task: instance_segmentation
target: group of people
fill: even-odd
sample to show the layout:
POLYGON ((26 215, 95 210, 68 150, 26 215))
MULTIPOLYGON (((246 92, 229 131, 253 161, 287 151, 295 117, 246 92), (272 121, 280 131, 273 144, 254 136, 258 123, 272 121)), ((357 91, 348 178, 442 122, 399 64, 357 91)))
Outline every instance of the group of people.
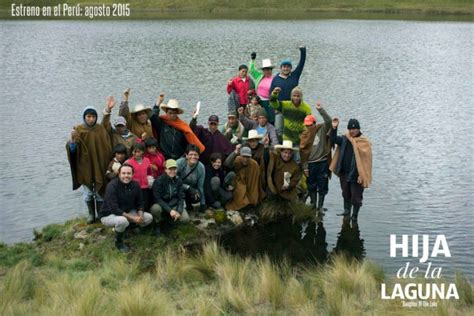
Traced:
POLYGON ((93 223, 98 216, 104 225, 114 228, 116 236, 116 247, 122 251, 129 250, 123 242, 124 232, 130 224, 142 227, 153 224, 155 236, 160 236, 160 224, 163 220, 170 223, 190 221, 189 213, 196 208, 201 212, 211 209, 241 210, 258 205, 267 196, 289 201, 304 200, 309 196, 311 205, 319 212, 323 213, 324 200, 328 190, 328 180, 332 172, 339 176, 345 208, 340 215, 351 216, 355 222, 362 204, 363 190, 371 184, 372 157, 370 141, 360 131, 360 123, 355 119, 349 119, 348 132, 341 136, 337 134, 339 120, 330 116, 318 101, 314 107, 324 120, 318 123, 309 104, 303 101, 303 90, 298 86, 306 58, 306 47, 300 47, 300 60, 294 71, 291 59, 283 60, 280 65, 280 72, 274 75, 271 59, 263 59, 261 67, 256 66, 256 53, 252 53, 249 67, 241 65, 237 76, 228 81, 227 91, 229 95, 227 119, 220 130, 221 121, 217 115, 209 115, 206 127, 198 124, 200 105, 196 106, 189 124, 179 118, 184 112, 176 99, 170 99, 164 104, 165 94, 160 94, 152 109, 139 103, 131 110, 129 106, 130 89, 125 90, 117 117, 112 122, 111 114, 116 102, 112 96, 107 98, 101 124, 97 122, 98 114, 94 108, 86 107, 82 114, 82 123, 74 127, 66 147, 70 164, 74 189, 83 187, 83 196, 89 211, 88 222, 93 223))

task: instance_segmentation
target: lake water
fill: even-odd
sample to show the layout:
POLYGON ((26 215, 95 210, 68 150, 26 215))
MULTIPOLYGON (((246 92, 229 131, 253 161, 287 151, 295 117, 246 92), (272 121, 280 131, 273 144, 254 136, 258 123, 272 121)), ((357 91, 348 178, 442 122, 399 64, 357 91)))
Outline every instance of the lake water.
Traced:
MULTIPOLYGON (((436 258, 435 263, 444 266, 443 275, 450 276, 455 269, 463 270, 472 280, 474 276, 473 195, 474 191, 473 140, 473 23, 436 22, 324 20, 290 22, 210 20, 173 21, 106 22, 65 21, 0 21, 0 41, 1 133, 0 145, 3 162, 0 171, 0 196, 1 202, 0 241, 8 243, 31 240, 33 229, 87 214, 80 191, 72 191, 71 179, 64 146, 72 126, 80 122, 82 109, 88 104, 102 109, 107 95, 112 94, 119 98, 124 87, 132 87, 131 103, 152 104, 159 93, 164 91, 168 98, 177 98, 186 111, 183 117, 189 120, 191 110, 199 99, 202 103, 200 121, 204 122, 209 113, 225 116, 227 99, 225 88, 227 80, 236 73, 238 65, 248 62, 250 53, 256 51, 258 61, 269 57, 275 63, 289 56, 297 63, 299 56, 297 46, 306 45, 308 55, 301 81, 305 100, 313 104, 319 98, 331 116, 340 116, 343 128, 351 117, 359 118, 363 132, 372 140, 374 161, 373 184, 364 194, 364 205, 361 210, 358 229, 366 257, 382 264, 388 274, 394 274, 406 259, 389 257, 389 234, 446 234, 452 258, 436 258)), ((342 210, 342 201, 338 178, 332 178, 326 204, 329 210, 324 220, 325 239, 329 253, 336 247, 343 220, 335 215, 342 210)))

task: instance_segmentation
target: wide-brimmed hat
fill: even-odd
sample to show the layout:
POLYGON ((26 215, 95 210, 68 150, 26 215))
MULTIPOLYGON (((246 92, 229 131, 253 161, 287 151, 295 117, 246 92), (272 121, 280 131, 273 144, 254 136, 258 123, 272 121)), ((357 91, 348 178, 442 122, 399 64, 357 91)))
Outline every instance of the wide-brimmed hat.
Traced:
POLYGON ((268 68, 272 68, 272 70, 275 66, 271 64, 271 59, 263 59, 262 62, 262 67, 259 68, 261 69, 268 68))
POLYGON ((165 111, 168 109, 172 109, 177 110, 177 113, 180 114, 184 113, 184 110, 179 107, 179 104, 177 100, 175 99, 170 99, 167 104, 162 104, 161 103, 160 108, 165 111))
POLYGON ((146 105, 141 104, 137 104, 131 112, 131 114, 135 114, 139 112, 146 111, 148 116, 150 116, 152 111, 151 108, 144 106, 146 105))
POLYGON ((264 138, 263 137, 263 136, 259 134, 258 135, 258 131, 254 129, 255 130, 250 130, 248 133, 248 137, 244 137, 241 139, 245 140, 260 139, 264 138))
POLYGON ((284 149, 289 149, 295 151, 299 151, 299 148, 295 147, 293 147, 293 142, 290 140, 284 140, 282 145, 279 144, 275 146, 275 150, 278 152, 284 149))

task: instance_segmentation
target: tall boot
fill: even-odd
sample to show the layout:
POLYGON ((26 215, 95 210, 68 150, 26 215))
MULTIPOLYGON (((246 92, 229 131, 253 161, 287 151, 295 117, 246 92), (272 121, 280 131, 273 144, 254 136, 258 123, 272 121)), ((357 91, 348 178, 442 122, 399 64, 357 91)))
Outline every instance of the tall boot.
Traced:
POLYGON ((351 218, 353 222, 357 222, 358 218, 358 214, 361 206, 353 206, 353 213, 351 218))
POLYGON ((316 191, 314 192, 313 191, 309 192, 311 206, 315 209, 317 208, 317 193, 316 191))
POLYGON ((90 200, 92 201, 86 201, 87 207, 88 207, 88 211, 87 224, 91 224, 94 223, 96 216, 95 209, 94 200, 90 200))
POLYGON ((350 216, 351 214, 351 206, 352 206, 350 202, 351 201, 348 201, 344 200, 344 211, 343 213, 339 213, 336 215, 341 216, 350 216))
POLYGON ((123 242, 124 232, 115 232, 115 245, 118 250, 125 253, 128 252, 129 252, 129 247, 125 244, 123 242))
POLYGON ((159 221, 154 223, 153 233, 156 238, 159 238, 161 234, 160 225, 159 221))
POLYGON ((317 209, 321 210, 320 211, 320 212, 324 212, 323 206, 324 204, 325 195, 318 193, 318 200, 317 209))

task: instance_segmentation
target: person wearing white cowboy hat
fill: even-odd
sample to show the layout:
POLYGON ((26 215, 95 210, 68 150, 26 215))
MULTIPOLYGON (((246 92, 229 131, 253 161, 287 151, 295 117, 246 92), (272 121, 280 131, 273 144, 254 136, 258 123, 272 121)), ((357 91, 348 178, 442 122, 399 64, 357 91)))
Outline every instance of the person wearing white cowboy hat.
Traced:
POLYGON ((251 55, 251 61, 249 65, 249 74, 255 82, 256 92, 261 100, 260 105, 266 110, 268 117, 269 122, 274 125, 275 118, 275 114, 273 108, 269 105, 270 93, 270 89, 272 81, 274 77, 272 73, 273 68, 276 67, 272 63, 270 59, 262 59, 262 66, 258 70, 255 64, 256 54, 254 51, 251 55))
POLYGON ((166 159, 172 159, 177 160, 183 155, 188 144, 193 144, 198 146, 200 152, 204 151, 205 147, 193 132, 187 123, 180 119, 177 115, 185 112, 180 108, 178 100, 170 99, 167 104, 163 104, 164 94, 161 92, 153 109, 150 119, 153 129, 158 136, 160 152, 162 152, 166 159), (160 107, 165 113, 165 115, 160 115, 160 107))
POLYGON ((253 129, 248 132, 248 137, 243 137, 244 142, 244 146, 248 146, 252 151, 252 158, 257 161, 261 166, 263 163, 264 145, 259 142, 264 136, 265 135, 260 135, 257 130, 253 129))
MULTIPOLYGON (((282 145, 275 145, 275 151, 271 152, 266 151, 265 158, 268 152, 269 159, 267 173, 267 177, 268 187, 272 194, 277 195, 286 200, 293 201, 297 199, 298 189, 297 191, 297 186, 301 179, 302 175, 300 167, 292 158, 293 153, 299 151, 299 148, 293 147, 293 142, 289 140, 285 140, 282 145)), ((264 147, 268 147, 267 143, 264 147)))
POLYGON ((130 111, 128 101, 130 94, 130 87, 123 92, 123 99, 121 103, 119 111, 119 115, 125 118, 127 122, 127 126, 132 133, 139 137, 143 140, 153 136, 151 123, 149 120, 152 110, 142 104, 138 104, 134 107, 133 111, 130 111))

